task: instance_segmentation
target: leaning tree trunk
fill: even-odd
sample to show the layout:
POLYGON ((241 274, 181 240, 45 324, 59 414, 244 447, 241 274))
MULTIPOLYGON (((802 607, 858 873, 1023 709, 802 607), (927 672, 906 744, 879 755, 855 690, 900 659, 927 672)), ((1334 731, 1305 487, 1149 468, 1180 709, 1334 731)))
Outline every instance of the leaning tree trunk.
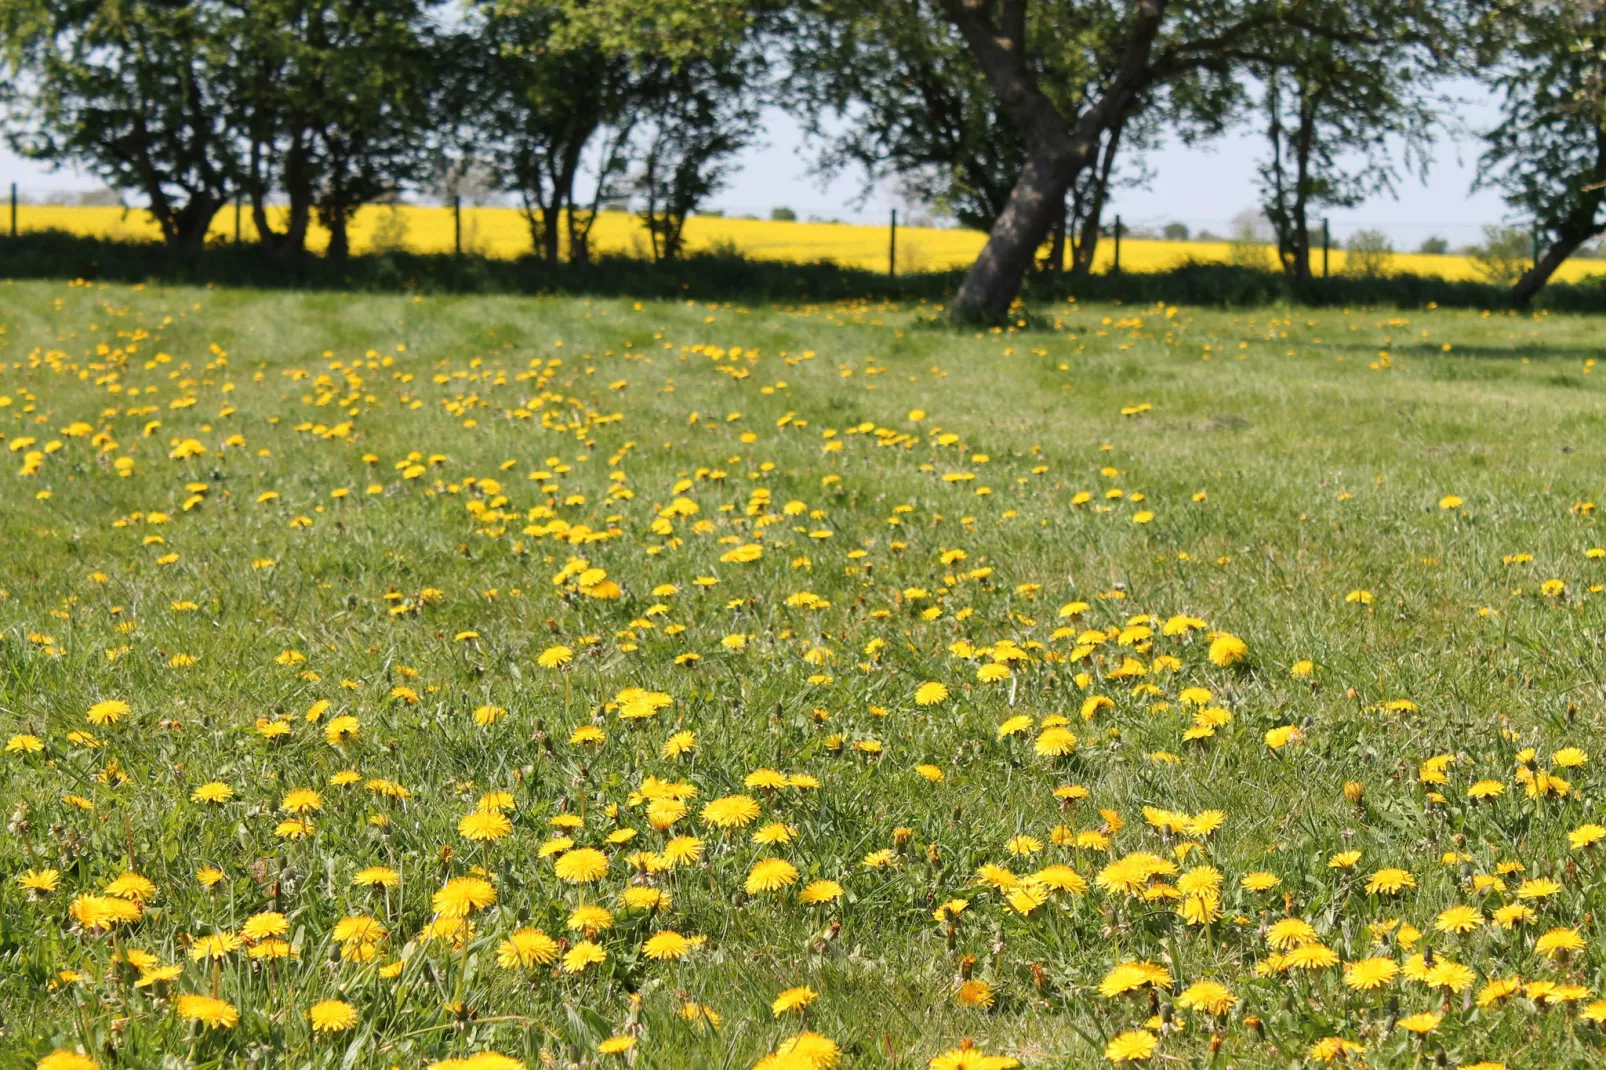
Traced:
POLYGON ((1070 183, 1088 160, 1085 152, 1068 160, 1043 151, 1031 154, 982 251, 973 264, 952 303, 951 314, 956 320, 997 322, 1006 316, 1042 243, 1053 225, 1070 183))
MULTIPOLYGON (((1597 183, 1586 188, 1585 195, 1557 230, 1557 241, 1548 247, 1532 268, 1521 276, 1512 288, 1511 297, 1514 307, 1525 308, 1532 298, 1546 283, 1558 267, 1586 241, 1601 233, 1606 228, 1596 223, 1596 217, 1606 196, 1606 185, 1597 183)), ((1606 173, 1606 135, 1600 139, 1594 176, 1606 173)))
POLYGON ((1512 287, 1511 298, 1513 305, 1518 308, 1525 308, 1534 296, 1547 282, 1559 266, 1591 236, 1592 232, 1571 231, 1561 237, 1547 248, 1535 265, 1523 274, 1512 287))
POLYGON ((960 33, 999 104, 1019 130, 1028 150, 1026 163, 981 252, 948 308, 951 320, 1000 322, 1009 310, 1061 208, 1066 192, 1085 168, 1095 161, 1101 137, 1125 116, 1150 78, 1149 59, 1169 0, 1137 0, 1132 8, 1130 32, 1115 76, 1101 98, 1073 121, 1068 121, 1035 83, 1026 51, 1026 4, 1004 4, 1002 25, 994 23, 987 0, 942 0, 942 7, 960 33))

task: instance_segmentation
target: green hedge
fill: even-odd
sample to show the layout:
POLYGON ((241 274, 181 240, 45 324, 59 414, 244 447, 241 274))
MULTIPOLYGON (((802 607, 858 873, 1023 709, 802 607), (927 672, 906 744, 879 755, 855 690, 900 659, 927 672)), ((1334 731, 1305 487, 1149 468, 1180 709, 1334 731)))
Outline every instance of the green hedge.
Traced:
MULTIPOLYGON (((673 264, 656 264, 632 257, 608 256, 588 264, 548 264, 532 257, 506 261, 438 254, 391 253, 357 256, 340 263, 312 255, 272 256, 252 246, 214 245, 201 250, 177 250, 149 243, 115 242, 50 230, 0 238, 0 277, 305 289, 453 293, 562 293, 707 300, 723 299, 786 303, 865 299, 947 301, 963 279, 963 271, 935 272, 896 277, 827 263, 796 264, 703 253, 673 264)), ((1274 304, 1419 308, 1428 305, 1501 309, 1510 306, 1506 287, 1407 274, 1371 279, 1337 277, 1297 283, 1274 271, 1197 262, 1160 273, 1076 277, 1038 275, 1029 280, 1024 296, 1028 302, 1083 300, 1246 307, 1274 304)), ((1605 279, 1552 284, 1538 294, 1534 307, 1571 311, 1606 311, 1605 279)))

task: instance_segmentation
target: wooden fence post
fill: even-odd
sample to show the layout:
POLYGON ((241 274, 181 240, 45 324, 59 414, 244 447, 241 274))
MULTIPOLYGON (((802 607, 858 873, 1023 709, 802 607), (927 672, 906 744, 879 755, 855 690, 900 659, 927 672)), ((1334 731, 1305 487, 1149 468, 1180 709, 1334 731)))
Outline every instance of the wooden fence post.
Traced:
POLYGON ((897 208, 892 208, 889 235, 889 262, 888 273, 889 277, 895 277, 897 273, 896 262, 897 216, 897 208))

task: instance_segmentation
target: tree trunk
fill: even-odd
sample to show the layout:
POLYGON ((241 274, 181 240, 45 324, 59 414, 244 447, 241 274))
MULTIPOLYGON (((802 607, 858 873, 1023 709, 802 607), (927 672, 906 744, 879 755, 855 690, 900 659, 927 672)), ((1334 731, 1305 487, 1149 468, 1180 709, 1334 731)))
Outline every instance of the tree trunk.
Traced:
MULTIPOLYGON (((262 248, 272 254, 286 253, 296 255, 303 254, 311 218, 313 196, 304 148, 297 141, 286 154, 283 180, 289 199, 289 215, 284 232, 275 232, 268 217, 266 204, 267 182, 258 172, 257 161, 253 158, 250 184, 251 216, 262 248)), ((253 157, 257 151, 253 145, 253 157)))
POLYGON ((1295 261, 1291 247, 1291 241, 1294 231, 1288 207, 1288 191, 1283 160, 1283 129, 1281 111, 1281 71, 1273 66, 1265 77, 1265 97, 1268 120, 1267 137, 1271 147, 1271 162, 1269 166, 1271 204, 1263 206, 1263 210, 1275 230, 1277 262, 1287 275, 1294 275, 1295 261))
POLYGON ((942 0, 943 8, 965 42, 999 104, 1020 133, 1028 151, 1026 164, 984 247, 950 305, 949 316, 957 322, 999 322, 1007 314, 1074 180, 1096 157, 1102 135, 1122 119, 1150 79, 1149 60, 1168 0, 1136 0, 1130 18, 1130 33, 1108 90, 1073 122, 1068 122, 1034 81, 1027 54, 1025 0, 1010 0, 1002 5, 1002 22, 994 25, 987 0, 942 0))
POLYGON ((1310 260, 1310 236, 1308 213, 1311 186, 1310 163, 1314 148, 1315 129, 1320 101, 1320 92, 1312 94, 1302 82, 1300 88, 1300 128, 1297 133, 1295 149, 1295 197, 1292 212, 1293 233, 1291 275, 1298 280, 1309 280, 1312 276, 1310 260))
POLYGON ((182 209, 172 215, 169 233, 169 244, 175 248, 198 249, 204 246, 211 222, 222 205, 222 199, 214 197, 209 192, 200 192, 191 196, 182 209))
POLYGON ((1125 121, 1123 115, 1112 127, 1104 147, 1091 194, 1091 202, 1081 227, 1081 232, 1075 248, 1072 273, 1079 277, 1090 276, 1099 240, 1102 210, 1107 198, 1109 182, 1125 121))
POLYGON ((560 209, 555 196, 552 203, 541 208, 542 254, 548 264, 555 264, 559 261, 560 243, 560 209))
POLYGON ((326 252, 327 259, 339 262, 345 261, 350 256, 350 246, 348 228, 349 213, 343 204, 336 202, 322 212, 324 225, 330 231, 330 237, 326 252))
POLYGON ((1513 286, 1511 296, 1513 305, 1518 308, 1525 308, 1537 292, 1543 287, 1559 266, 1596 232, 1573 231, 1561 237, 1547 248, 1536 264, 1522 275, 1513 286))
POLYGON ((1066 206, 1062 198, 1059 214, 1053 226, 1050 249, 1044 268, 1047 273, 1054 275, 1063 274, 1068 219, 1066 206))
MULTIPOLYGON (((564 208, 564 213, 554 212, 551 225, 554 236, 554 258, 557 254, 556 239, 561 223, 566 224, 570 240, 567 258, 572 262, 577 260, 574 244, 574 188, 584 145, 590 138, 595 125, 586 130, 583 139, 576 137, 571 139, 561 157, 561 166, 553 176, 554 184, 554 205, 564 208)), ((584 260, 586 255, 582 252, 577 259, 584 260)))
POLYGON ((590 262, 589 235, 595 212, 591 212, 586 222, 582 223, 579 217, 579 211, 571 199, 566 209, 566 222, 569 246, 569 262, 575 264, 585 264, 590 262))
POLYGON ((958 321, 998 322, 1006 316, 1038 249, 1052 225, 1071 181, 1086 163, 1087 154, 1080 154, 1080 164, 1043 153, 1031 154, 980 255, 973 264, 952 303, 949 314, 958 321))
POLYGON ((1302 195, 1297 198, 1291 214, 1292 228, 1290 258, 1286 266, 1289 275, 1296 280, 1307 280, 1311 278, 1309 229, 1305 199, 1302 195))
POLYGON ((1082 220, 1079 234, 1074 244, 1071 274, 1077 277, 1085 277, 1091 274, 1092 266, 1100 238, 1100 228, 1102 205, 1102 199, 1096 196, 1094 205, 1082 220))
POLYGON ((1606 128, 1596 130, 1597 157, 1590 177, 1595 183, 1585 188, 1586 195, 1559 229, 1557 240, 1547 248, 1536 264, 1513 285, 1511 296, 1513 306, 1524 309, 1538 290, 1543 287, 1558 267, 1584 242, 1606 230, 1595 221, 1602 203, 1606 198, 1606 185, 1599 181, 1601 176, 1606 174, 1606 128))

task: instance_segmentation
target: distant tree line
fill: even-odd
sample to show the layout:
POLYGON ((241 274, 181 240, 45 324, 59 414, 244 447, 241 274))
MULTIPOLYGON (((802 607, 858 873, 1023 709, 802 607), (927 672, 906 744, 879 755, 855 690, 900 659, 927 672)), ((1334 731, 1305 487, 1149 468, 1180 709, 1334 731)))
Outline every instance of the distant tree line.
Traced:
POLYGON ((624 205, 642 215, 652 256, 669 261, 685 253, 685 220, 724 186, 737 155, 760 137, 764 108, 783 107, 811 132, 823 174, 855 169, 870 186, 895 180, 906 196, 990 236, 949 307, 958 320, 1004 318, 1029 271, 1090 272, 1113 190, 1148 179, 1147 153, 1166 138, 1198 143, 1247 125, 1263 139, 1256 187, 1278 266, 1294 279, 1309 279, 1321 214, 1390 192, 1427 169, 1432 145, 1456 124, 1455 78, 1479 78, 1500 100, 1500 121, 1484 131, 1477 183, 1498 190, 1525 224, 1531 255, 1514 258, 1510 233, 1498 258, 1520 304, 1606 228, 1606 0, 0 0, 0 116, 14 151, 49 164, 82 168, 146 205, 168 244, 197 247, 226 204, 244 204, 267 255, 301 254, 314 222, 329 230, 328 256, 347 256, 352 213, 411 191, 497 191, 519 203, 540 257, 587 261, 598 211, 624 205))

